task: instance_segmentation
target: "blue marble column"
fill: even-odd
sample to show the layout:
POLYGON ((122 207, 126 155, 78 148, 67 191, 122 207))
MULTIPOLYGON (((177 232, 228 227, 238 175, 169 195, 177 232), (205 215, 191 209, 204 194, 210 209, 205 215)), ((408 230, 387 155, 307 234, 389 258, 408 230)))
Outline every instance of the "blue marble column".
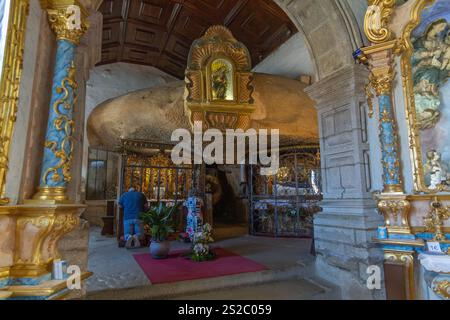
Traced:
POLYGON ((378 96, 379 108, 380 134, 380 140, 382 152, 383 178, 385 192, 402 192, 401 172, 398 147, 398 139, 396 122, 392 104, 392 98, 390 94, 384 93, 378 96))
POLYGON ((73 5, 56 9, 47 9, 48 19, 51 27, 56 36, 57 46, 48 121, 45 142, 45 146, 40 178, 39 191, 33 198, 34 200, 58 202, 68 202, 66 188, 71 179, 71 164, 73 156, 74 141, 73 137, 74 123, 72 115, 76 97, 77 84, 75 78, 75 66, 74 61, 76 48, 82 35, 86 32, 88 26, 85 20, 80 7, 73 5))
POLYGON ((42 166, 40 188, 65 188, 70 180, 70 169, 72 157, 73 145, 73 140, 72 136, 74 128, 74 123, 72 119, 73 107, 75 99, 76 89, 74 59, 76 45, 68 40, 57 40, 57 46, 56 59, 53 80, 51 101, 45 143, 44 157, 42 166))

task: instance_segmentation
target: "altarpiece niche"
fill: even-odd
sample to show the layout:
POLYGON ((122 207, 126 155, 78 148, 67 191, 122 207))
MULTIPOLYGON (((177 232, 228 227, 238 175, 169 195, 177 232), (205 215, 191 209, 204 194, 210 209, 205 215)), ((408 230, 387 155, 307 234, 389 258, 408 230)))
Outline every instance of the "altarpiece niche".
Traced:
POLYGON ((237 41, 225 26, 212 26, 206 32, 204 36, 194 41, 191 47, 186 72, 186 93, 185 106, 192 126, 196 121, 201 121, 205 130, 211 128, 222 130, 231 129, 248 129, 250 125, 250 115, 255 109, 254 102, 252 97, 253 89, 252 83, 253 75, 251 71, 252 65, 249 51, 241 42, 237 41))

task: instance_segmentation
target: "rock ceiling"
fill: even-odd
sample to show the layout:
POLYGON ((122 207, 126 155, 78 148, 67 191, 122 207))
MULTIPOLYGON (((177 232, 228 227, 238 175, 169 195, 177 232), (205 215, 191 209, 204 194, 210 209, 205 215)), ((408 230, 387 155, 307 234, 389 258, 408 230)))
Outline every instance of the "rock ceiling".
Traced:
POLYGON ((274 50, 290 38, 297 30, 288 17, 272 0, 104 0, 100 8, 104 18, 103 25, 102 64, 111 63, 120 61, 141 64, 150 65, 179 78, 183 78, 190 47, 193 41, 203 35, 207 28, 212 25, 222 24, 228 27, 233 33, 235 37, 247 46, 252 56, 253 66, 260 62, 274 50))
MULTIPOLYGON (((178 128, 190 129, 184 106, 184 93, 185 85, 183 81, 175 81, 163 86, 136 91, 107 101, 96 107, 90 115, 87 122, 87 137, 91 146, 104 147, 110 150, 115 150, 121 146, 121 139, 135 139, 158 143, 171 143, 171 136, 173 131, 178 128)), ((280 129, 280 146, 296 145, 303 143, 318 143, 318 127, 317 112, 312 101, 303 90, 307 86, 296 80, 271 75, 255 73, 254 83, 255 89, 253 96, 255 100, 256 111, 252 114, 251 127, 257 130, 262 129, 280 129), (284 101, 281 109, 279 101, 284 101)))

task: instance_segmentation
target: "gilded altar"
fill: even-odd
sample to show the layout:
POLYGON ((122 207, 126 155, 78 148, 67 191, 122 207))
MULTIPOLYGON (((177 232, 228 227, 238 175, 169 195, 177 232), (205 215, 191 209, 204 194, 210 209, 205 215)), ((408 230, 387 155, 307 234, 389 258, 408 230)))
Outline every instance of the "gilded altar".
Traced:
POLYGON ((175 165, 172 161, 170 155, 170 151, 173 146, 161 144, 140 140, 123 140, 123 157, 122 190, 124 192, 133 187, 140 189, 151 202, 172 201, 182 201, 187 198, 189 191, 193 185, 193 170, 191 165, 175 165))

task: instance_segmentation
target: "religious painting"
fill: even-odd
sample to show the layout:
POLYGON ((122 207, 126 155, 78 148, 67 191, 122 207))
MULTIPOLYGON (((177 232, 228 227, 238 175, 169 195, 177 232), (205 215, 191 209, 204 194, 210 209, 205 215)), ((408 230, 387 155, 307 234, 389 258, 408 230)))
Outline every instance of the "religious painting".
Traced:
POLYGON ((413 94, 407 94, 410 98, 409 109, 409 117, 411 145, 415 175, 416 190, 427 192, 450 191, 450 81, 448 81, 450 73, 450 8, 447 0, 437 0, 433 5, 424 9, 421 14, 420 22, 412 31, 410 37, 410 52, 405 55, 410 61, 404 60, 403 66, 406 73, 406 88, 413 94))
POLYGON ((225 59, 215 59, 211 64, 211 88, 212 100, 230 101, 234 101, 233 78, 233 68, 232 63, 225 59))

